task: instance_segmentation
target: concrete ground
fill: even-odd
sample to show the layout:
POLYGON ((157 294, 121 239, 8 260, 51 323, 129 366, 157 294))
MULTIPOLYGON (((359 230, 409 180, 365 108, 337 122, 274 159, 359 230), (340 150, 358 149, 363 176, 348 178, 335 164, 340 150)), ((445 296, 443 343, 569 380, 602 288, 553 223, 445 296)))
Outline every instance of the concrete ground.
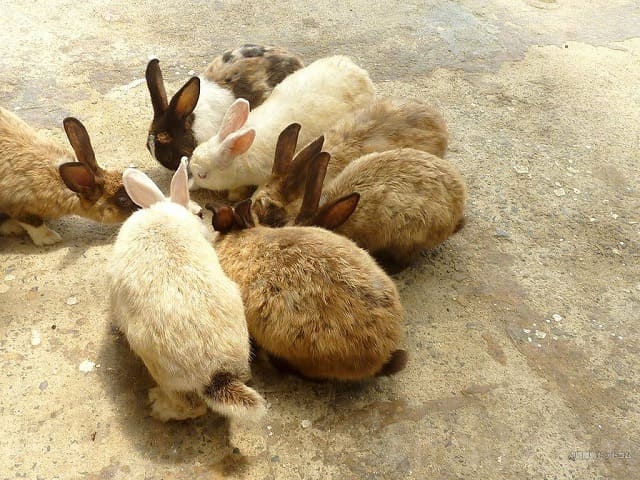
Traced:
POLYGON ((640 7, 636 0, 528 0, 320 1, 216 2, 44 1, 3 1, 0 35, 0 103, 49 135, 64 141, 60 120, 71 114, 85 121, 100 162, 113 166, 137 164, 165 186, 170 175, 155 164, 144 147, 152 109, 142 77, 149 55, 161 57, 171 93, 222 50, 248 41, 284 45, 300 53, 307 62, 332 53, 347 53, 369 71, 381 94, 425 99, 443 110, 453 137, 448 156, 464 172, 469 188, 467 228, 396 278, 405 307, 409 366, 399 375, 356 385, 312 383, 279 374, 260 361, 254 366, 254 384, 271 405, 264 423, 240 436, 228 434, 225 422, 212 414, 192 422, 161 424, 149 418, 145 395, 152 382, 144 367, 108 326, 103 270, 117 229, 70 217, 53 223, 65 242, 40 249, 24 238, 0 238, 0 478, 59 479, 548 479, 640 479, 640 390, 639 386, 640 250, 640 7), (85 359, 97 364, 88 373, 78 370, 85 359), (32 347, 33 330, 42 342, 32 347))

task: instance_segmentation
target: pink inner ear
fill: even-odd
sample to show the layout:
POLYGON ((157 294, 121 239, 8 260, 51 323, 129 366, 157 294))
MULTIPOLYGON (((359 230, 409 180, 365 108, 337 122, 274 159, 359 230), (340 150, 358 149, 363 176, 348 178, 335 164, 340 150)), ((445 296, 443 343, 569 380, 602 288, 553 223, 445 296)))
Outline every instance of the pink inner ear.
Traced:
POLYGON ((89 169, 82 164, 78 163, 64 164, 60 168, 60 175, 67 186, 72 190, 77 192, 81 188, 91 188, 95 186, 95 177, 89 169))
POLYGON ((240 155, 246 152, 252 145, 256 135, 256 131, 254 129, 250 129, 245 132, 236 134, 228 140, 232 140, 229 150, 231 154, 235 156, 240 155))
POLYGON ((229 134, 235 132, 243 126, 247 121, 250 109, 248 100, 242 99, 237 99, 228 109, 224 116, 219 130, 218 137, 219 141, 225 140, 229 134))

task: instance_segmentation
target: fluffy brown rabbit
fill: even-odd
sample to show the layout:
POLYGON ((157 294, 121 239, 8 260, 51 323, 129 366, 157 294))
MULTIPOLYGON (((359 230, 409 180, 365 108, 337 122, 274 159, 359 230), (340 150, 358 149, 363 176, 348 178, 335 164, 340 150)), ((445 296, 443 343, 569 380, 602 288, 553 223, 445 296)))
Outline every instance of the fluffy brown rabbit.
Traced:
POLYGON ((457 168, 449 162, 426 152, 407 148, 367 154, 349 163, 336 178, 323 186, 326 170, 331 163, 328 153, 321 152, 321 138, 308 145, 292 160, 298 126, 292 125, 282 133, 277 150, 279 157, 275 163, 270 187, 256 192, 253 211, 259 222, 275 226, 299 224, 323 226, 349 238, 378 258, 389 271, 397 271, 411 263, 422 250, 437 246, 462 227, 466 190, 464 181, 457 168), (325 212, 333 210, 335 204, 344 202, 344 198, 356 191, 361 199, 355 212, 340 225, 325 218, 325 212), (302 191, 305 197, 299 201, 302 191))
POLYGON ((168 169, 176 170, 182 156, 190 157, 196 146, 210 138, 217 133, 224 114, 236 98, 248 99, 252 109, 260 105, 270 94, 275 85, 281 82, 286 76, 303 67, 300 57, 282 48, 248 44, 233 51, 228 51, 214 59, 200 76, 192 77, 180 88, 169 103, 158 59, 153 59, 148 63, 145 76, 150 94, 154 113, 147 140, 147 147, 154 158, 168 169))
POLYGON ((10 111, 0 108, 0 234, 18 234, 25 231, 36 245, 47 245, 61 241, 60 235, 46 226, 43 221, 69 215, 77 215, 103 223, 118 223, 123 221, 137 209, 122 186, 122 171, 104 170, 97 164, 87 131, 80 121, 74 118, 66 118, 63 122, 65 131, 74 151, 61 147, 58 143, 39 136, 37 132, 10 111))
POLYGON ((406 351, 397 349, 403 336, 402 310, 396 286, 368 254, 346 238, 316 227, 289 227, 275 229, 254 224, 248 199, 234 206, 207 206, 214 211, 213 226, 220 233, 214 244, 221 265, 226 274, 240 286, 249 332, 257 345, 263 349, 280 365, 284 365, 305 377, 315 379, 358 380, 378 375, 391 375, 403 369, 407 360, 406 351))

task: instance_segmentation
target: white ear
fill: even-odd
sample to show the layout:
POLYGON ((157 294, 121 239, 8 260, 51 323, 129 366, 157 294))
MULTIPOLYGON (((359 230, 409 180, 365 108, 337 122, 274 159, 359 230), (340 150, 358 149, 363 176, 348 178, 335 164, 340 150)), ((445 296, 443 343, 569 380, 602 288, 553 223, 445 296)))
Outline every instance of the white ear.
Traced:
POLYGON ((247 100, 239 98, 229 107, 224 116, 218 132, 218 137, 219 141, 223 141, 231 133, 236 131, 242 127, 246 122, 249 114, 250 108, 249 102, 247 100))
POLYGON ((232 133, 221 144, 221 149, 226 153, 225 157, 232 159, 234 157, 245 153, 251 146, 255 140, 256 130, 251 128, 232 133))
POLYGON ((188 208, 189 204, 188 178, 187 169, 187 157, 182 157, 180 164, 172 179, 170 189, 170 200, 187 208, 188 208))
POLYGON ((163 193, 147 175, 141 171, 133 168, 126 168, 123 174, 123 184, 127 193, 134 203, 144 208, 148 208, 155 203, 166 200, 163 193))

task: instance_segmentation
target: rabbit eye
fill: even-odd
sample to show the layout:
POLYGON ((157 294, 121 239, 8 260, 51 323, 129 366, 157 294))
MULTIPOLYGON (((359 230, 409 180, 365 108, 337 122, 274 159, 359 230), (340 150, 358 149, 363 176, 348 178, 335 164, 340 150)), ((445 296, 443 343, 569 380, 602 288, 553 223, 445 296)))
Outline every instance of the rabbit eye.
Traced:
POLYGON ((170 134, 166 132, 162 132, 156 135, 156 139, 159 143, 166 144, 170 143, 172 140, 172 138, 170 134))

